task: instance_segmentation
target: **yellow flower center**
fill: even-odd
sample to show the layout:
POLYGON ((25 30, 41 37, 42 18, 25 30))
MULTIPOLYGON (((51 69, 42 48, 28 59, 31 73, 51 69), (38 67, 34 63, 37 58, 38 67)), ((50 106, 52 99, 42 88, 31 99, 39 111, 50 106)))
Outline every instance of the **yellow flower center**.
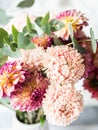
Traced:
POLYGON ((62 19, 62 21, 65 25, 65 27, 68 27, 69 23, 71 23, 74 31, 75 30, 77 29, 77 25, 78 25, 80 20, 70 16, 69 17, 62 19))

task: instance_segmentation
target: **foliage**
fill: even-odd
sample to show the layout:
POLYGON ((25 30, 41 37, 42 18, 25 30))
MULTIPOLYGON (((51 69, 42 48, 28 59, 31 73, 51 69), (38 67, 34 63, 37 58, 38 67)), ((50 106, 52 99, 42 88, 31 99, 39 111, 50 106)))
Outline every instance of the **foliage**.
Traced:
POLYGON ((22 8, 27 8, 31 7, 34 3, 34 0, 24 0, 20 2, 20 3, 16 6, 22 8))
MULTIPOLYGON (((8 34, 8 32, 2 28, 0 28, 0 53, 2 54, 0 58, 0 64, 3 65, 6 61, 8 57, 8 56, 13 57, 17 57, 21 56, 19 49, 31 49, 35 48, 35 46, 31 41, 30 39, 34 36, 40 35, 40 36, 45 34, 45 33, 49 35, 50 34, 51 36, 52 32, 52 31, 56 31, 63 27, 63 23, 55 19, 54 19, 50 21, 49 22, 50 17, 48 12, 44 17, 38 18, 36 18, 34 23, 31 23, 30 19, 27 15, 27 25, 23 28, 23 32, 19 32, 15 27, 13 24, 12 29, 12 33, 10 34, 8 34)), ((56 44, 60 44, 58 43, 60 42, 58 38, 54 37, 54 41, 56 41, 56 44)))

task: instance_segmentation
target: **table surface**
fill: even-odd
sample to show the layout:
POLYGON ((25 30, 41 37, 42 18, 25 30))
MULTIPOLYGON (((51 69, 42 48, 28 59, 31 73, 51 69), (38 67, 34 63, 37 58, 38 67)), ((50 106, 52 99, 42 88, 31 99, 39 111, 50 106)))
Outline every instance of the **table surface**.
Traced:
MULTIPOLYGON (((65 128, 67 129, 63 128, 57 128, 54 126, 50 126, 51 128, 51 130, 98 130, 98 107, 96 106, 94 107, 86 107, 82 113, 79 117, 78 120, 77 120, 68 127, 65 128)), ((10 110, 0 105, 0 130, 17 130, 14 128, 12 128, 13 124, 13 120, 14 112, 13 112, 10 110)), ((47 130, 48 130, 48 128, 44 129, 47 130)))

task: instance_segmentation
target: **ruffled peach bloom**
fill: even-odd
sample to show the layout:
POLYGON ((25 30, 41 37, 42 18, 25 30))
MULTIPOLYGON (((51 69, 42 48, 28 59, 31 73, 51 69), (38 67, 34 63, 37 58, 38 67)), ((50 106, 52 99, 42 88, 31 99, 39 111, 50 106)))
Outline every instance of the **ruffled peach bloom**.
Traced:
POLYGON ((85 16, 84 18, 84 14, 83 14, 79 11, 74 10, 72 9, 73 10, 68 10, 64 12, 62 12, 58 15, 57 16, 56 18, 62 22, 64 23, 64 27, 59 30, 60 31, 55 32, 55 35, 57 35, 57 37, 60 37, 64 40, 68 40, 68 39, 70 35, 69 24, 71 24, 73 28, 73 30, 76 34, 77 31, 82 29, 84 27, 82 26, 87 26, 88 25, 87 20, 88 20, 85 16))
POLYGON ((43 100, 43 110, 45 114, 47 119, 49 122, 50 123, 54 125, 60 126, 64 126, 68 125, 78 118, 78 117, 80 114, 80 113, 83 109, 83 101, 82 96, 79 91, 76 91, 74 87, 69 83, 69 85, 60 86, 57 82, 57 84, 51 84, 48 88, 46 92, 45 97, 43 100))
POLYGON ((51 82, 57 82, 61 84, 63 84, 67 83, 68 80, 71 83, 76 83, 81 77, 84 73, 85 69, 85 67, 83 63, 83 60, 81 54, 77 52, 77 50, 68 46, 60 45, 62 46, 49 47, 47 48, 46 53, 43 57, 43 65, 45 69, 46 67, 46 71, 44 71, 48 74, 47 75, 51 82))
POLYGON ((21 50, 21 53, 22 55, 19 60, 22 62, 23 62, 24 65, 23 66, 30 69, 34 67, 38 67, 41 68, 42 64, 43 57, 42 59, 43 55, 45 55, 45 51, 44 51, 43 47, 37 47, 37 48, 30 50, 21 50))

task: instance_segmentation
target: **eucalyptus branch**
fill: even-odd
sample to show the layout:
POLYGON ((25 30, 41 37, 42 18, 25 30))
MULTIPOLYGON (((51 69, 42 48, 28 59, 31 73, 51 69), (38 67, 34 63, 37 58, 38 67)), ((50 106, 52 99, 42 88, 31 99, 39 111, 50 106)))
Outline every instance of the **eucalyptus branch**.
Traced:
POLYGON ((11 110, 16 111, 10 107, 10 105, 1 101, 0 100, 0 104, 6 107, 11 110))
MULTIPOLYGON (((77 41, 80 42, 91 42, 91 38, 87 38, 89 39, 84 39, 77 41)), ((94 39, 97 41, 98 41, 98 39, 94 39)))

